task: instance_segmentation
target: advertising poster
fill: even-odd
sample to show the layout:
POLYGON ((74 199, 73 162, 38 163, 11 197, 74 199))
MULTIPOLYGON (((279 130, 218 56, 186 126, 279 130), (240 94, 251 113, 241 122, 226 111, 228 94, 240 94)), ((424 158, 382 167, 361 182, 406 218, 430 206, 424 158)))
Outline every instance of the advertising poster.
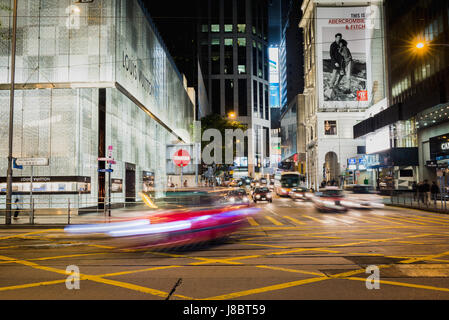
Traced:
POLYGON ((269 50, 269 68, 270 70, 269 75, 270 107, 280 107, 280 95, 279 72, 279 48, 270 47, 269 50))
POLYGON ((318 82, 320 102, 320 107, 326 109, 346 108, 353 109, 366 109, 369 105, 371 88, 370 33, 367 16, 367 7, 343 7, 341 8, 317 8, 317 30, 318 82))

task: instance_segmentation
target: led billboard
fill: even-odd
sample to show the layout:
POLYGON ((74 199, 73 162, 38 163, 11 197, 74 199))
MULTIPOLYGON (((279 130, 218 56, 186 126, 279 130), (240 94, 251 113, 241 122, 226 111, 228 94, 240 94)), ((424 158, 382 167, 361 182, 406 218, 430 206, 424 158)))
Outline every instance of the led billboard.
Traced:
POLYGON ((279 49, 275 47, 269 47, 269 65, 270 71, 269 75, 270 107, 280 107, 280 96, 279 73, 279 49))

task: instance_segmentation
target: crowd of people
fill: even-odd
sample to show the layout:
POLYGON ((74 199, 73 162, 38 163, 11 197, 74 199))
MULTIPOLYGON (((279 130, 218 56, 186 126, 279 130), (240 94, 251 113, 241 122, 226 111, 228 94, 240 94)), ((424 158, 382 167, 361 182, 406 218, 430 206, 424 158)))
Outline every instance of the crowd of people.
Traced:
POLYGON ((428 205, 433 201, 435 205, 437 199, 440 192, 439 188, 435 181, 432 182, 432 185, 429 184, 428 179, 418 183, 414 182, 413 182, 412 186, 413 194, 414 201, 428 205))

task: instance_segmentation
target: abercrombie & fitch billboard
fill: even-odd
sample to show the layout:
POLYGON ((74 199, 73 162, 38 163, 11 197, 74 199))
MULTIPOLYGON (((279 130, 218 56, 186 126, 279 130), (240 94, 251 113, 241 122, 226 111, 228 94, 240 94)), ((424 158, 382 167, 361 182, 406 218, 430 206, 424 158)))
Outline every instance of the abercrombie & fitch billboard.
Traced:
POLYGON ((372 7, 317 7, 316 29, 318 82, 320 109, 331 109, 347 108, 352 109, 365 109, 369 107, 371 101, 372 87, 371 48, 372 29, 376 27, 373 21, 378 18, 373 12, 372 7))

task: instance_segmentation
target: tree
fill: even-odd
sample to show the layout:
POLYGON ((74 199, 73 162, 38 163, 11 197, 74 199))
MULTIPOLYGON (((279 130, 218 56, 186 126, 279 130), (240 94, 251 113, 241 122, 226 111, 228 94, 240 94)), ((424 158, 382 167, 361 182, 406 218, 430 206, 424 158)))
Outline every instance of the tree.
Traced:
MULTIPOLYGON (((233 165, 229 164, 225 164, 225 149, 226 145, 225 136, 226 129, 236 130, 239 129, 243 131, 247 131, 247 125, 240 123, 239 121, 231 120, 229 118, 216 114, 211 114, 201 119, 201 136, 203 137, 204 132, 209 129, 214 129, 218 130, 221 134, 222 139, 221 143, 222 153, 222 159, 221 164, 217 164, 215 167, 215 175, 218 175, 222 172, 228 172, 230 167, 233 165)), ((209 141, 202 141, 201 150, 203 151, 206 146, 208 145, 209 141)), ((235 141, 232 142, 233 148, 233 157, 237 156, 236 155, 235 141)))

